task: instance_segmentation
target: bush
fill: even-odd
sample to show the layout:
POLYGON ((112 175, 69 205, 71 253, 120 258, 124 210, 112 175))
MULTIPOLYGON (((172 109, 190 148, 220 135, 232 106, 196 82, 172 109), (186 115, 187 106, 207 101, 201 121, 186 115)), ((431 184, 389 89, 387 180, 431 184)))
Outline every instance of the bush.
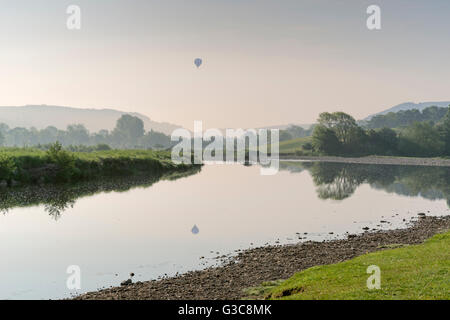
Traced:
POLYGON ((306 150, 313 150, 313 145, 311 144, 313 143, 307 142, 303 145, 303 149, 306 150))
POLYGON ((62 181, 70 181, 75 175, 79 174, 79 170, 76 168, 75 161, 75 157, 70 153, 62 149, 62 145, 58 142, 54 143, 56 144, 51 145, 49 149, 46 153, 47 158, 48 162, 56 164, 58 168, 58 171, 56 175, 57 180, 62 181))
POLYGON ((6 180, 9 185, 16 171, 16 167, 15 163, 12 158, 6 155, 1 155, 0 153, 0 180, 6 180))
POLYGON ((96 151, 104 151, 111 150, 111 147, 109 145, 105 144, 98 144, 95 148, 96 151))

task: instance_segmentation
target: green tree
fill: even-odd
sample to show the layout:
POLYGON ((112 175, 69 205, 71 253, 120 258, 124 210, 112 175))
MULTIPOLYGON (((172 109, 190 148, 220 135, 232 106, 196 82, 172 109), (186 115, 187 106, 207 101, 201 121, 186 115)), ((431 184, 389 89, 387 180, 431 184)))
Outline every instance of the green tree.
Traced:
POLYGON ((138 144, 138 140, 145 134, 144 128, 144 124, 142 120, 136 117, 129 115, 122 115, 117 121, 116 126, 113 132, 113 136, 117 139, 123 144, 128 144, 132 146, 136 146, 138 144))
POLYGON ((171 143, 171 138, 163 133, 151 130, 148 132, 142 137, 141 142, 144 147, 149 148, 166 148, 170 147, 171 143))
POLYGON ((444 153, 445 144, 437 127, 431 122, 415 122, 414 124, 406 128, 402 133, 401 137, 403 141, 400 146, 402 153, 409 156, 413 155, 422 156, 438 156, 444 153))
POLYGON ((85 145, 89 143, 90 137, 89 131, 86 129, 84 125, 80 124, 77 124, 73 125, 69 125, 67 128, 67 139, 66 143, 68 144, 79 145, 85 145))
POLYGON ((389 128, 383 128, 375 130, 372 129, 367 132, 368 142, 368 153, 382 155, 396 155, 398 147, 398 142, 397 133, 393 130, 389 128))
POLYGON ((343 112, 338 112, 330 113, 326 112, 319 115, 318 123, 323 126, 334 131, 336 136, 341 143, 345 144, 349 143, 353 136, 356 132, 355 130, 358 126, 355 119, 351 116, 343 112))
POLYGON ((40 130, 39 135, 39 143, 43 144, 47 144, 56 142, 57 140, 58 129, 57 128, 52 126, 48 126, 47 128, 40 130))
POLYGON ((408 110, 402 110, 398 112, 391 112, 387 114, 383 115, 379 115, 375 116, 369 120, 366 126, 372 129, 387 127, 388 128, 397 128, 409 126, 415 122, 432 121, 435 123, 444 117, 446 112, 447 112, 447 108, 443 108, 435 106, 430 106, 420 111, 416 109, 408 110))
POLYGON ((365 131, 365 130, 358 126, 349 129, 348 136, 347 140, 345 144, 343 144, 344 151, 347 153, 354 154, 365 154, 367 151, 367 135, 365 131))
POLYGON ((450 156, 450 105, 446 114, 438 125, 438 130, 439 132, 444 145, 444 155, 450 156))
POLYGON ((316 125, 313 131, 312 140, 312 144, 315 150, 327 154, 338 154, 342 146, 335 133, 333 130, 323 125, 316 125))

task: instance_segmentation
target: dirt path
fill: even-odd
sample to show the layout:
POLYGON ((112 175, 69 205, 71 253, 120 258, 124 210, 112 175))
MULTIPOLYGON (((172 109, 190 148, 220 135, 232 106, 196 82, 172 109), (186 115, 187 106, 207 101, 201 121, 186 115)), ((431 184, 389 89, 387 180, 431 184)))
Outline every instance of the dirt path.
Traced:
POLYGON ((404 165, 427 166, 441 166, 450 167, 450 159, 432 158, 424 158, 402 157, 378 157, 374 156, 354 158, 340 157, 322 156, 318 157, 306 156, 284 155, 280 155, 280 159, 285 160, 306 160, 310 161, 331 162, 345 163, 368 164, 374 164, 397 165, 404 165))
POLYGON ((350 259, 365 253, 381 250, 381 246, 396 244, 418 244, 437 233, 450 229, 450 216, 440 218, 434 217, 422 217, 408 228, 388 231, 367 232, 361 235, 351 236, 344 240, 336 240, 324 242, 307 242, 294 245, 272 246, 257 248, 244 251, 221 267, 214 267, 201 271, 190 272, 176 277, 144 282, 139 282, 131 285, 107 289, 82 295, 75 299, 187 299, 191 300, 214 299, 239 299, 243 297, 243 290, 249 287, 260 285, 262 282, 288 278, 297 272, 313 266, 335 263, 350 259))

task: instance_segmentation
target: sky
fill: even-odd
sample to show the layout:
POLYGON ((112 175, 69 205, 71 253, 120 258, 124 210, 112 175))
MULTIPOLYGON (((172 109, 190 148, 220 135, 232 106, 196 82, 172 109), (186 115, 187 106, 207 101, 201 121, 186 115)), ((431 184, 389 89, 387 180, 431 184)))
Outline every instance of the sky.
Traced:
POLYGON ((68 0, 0 0, 0 106, 16 106, 30 104, 59 105, 86 108, 109 108, 145 114, 153 120, 170 122, 192 129, 194 120, 202 120, 204 128, 251 128, 292 123, 313 123, 320 112, 342 110, 359 119, 400 103, 450 100, 450 1, 386 0, 272 0, 68 0), (366 25, 368 6, 373 4, 381 7, 381 30, 369 30, 366 25), (78 5, 81 10, 81 30, 69 30, 66 25, 68 5, 78 5), (195 58, 203 58, 203 65, 198 69, 194 64, 195 58))

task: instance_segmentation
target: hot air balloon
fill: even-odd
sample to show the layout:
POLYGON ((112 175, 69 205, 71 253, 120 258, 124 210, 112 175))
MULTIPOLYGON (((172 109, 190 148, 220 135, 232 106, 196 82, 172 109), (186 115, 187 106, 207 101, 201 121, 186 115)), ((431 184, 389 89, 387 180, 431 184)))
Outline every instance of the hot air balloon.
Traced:
POLYGON ((198 69, 202 64, 202 59, 198 58, 194 60, 194 62, 198 69))
POLYGON ((193 234, 198 234, 199 232, 199 230, 197 226, 195 225, 194 225, 191 231, 193 234))

